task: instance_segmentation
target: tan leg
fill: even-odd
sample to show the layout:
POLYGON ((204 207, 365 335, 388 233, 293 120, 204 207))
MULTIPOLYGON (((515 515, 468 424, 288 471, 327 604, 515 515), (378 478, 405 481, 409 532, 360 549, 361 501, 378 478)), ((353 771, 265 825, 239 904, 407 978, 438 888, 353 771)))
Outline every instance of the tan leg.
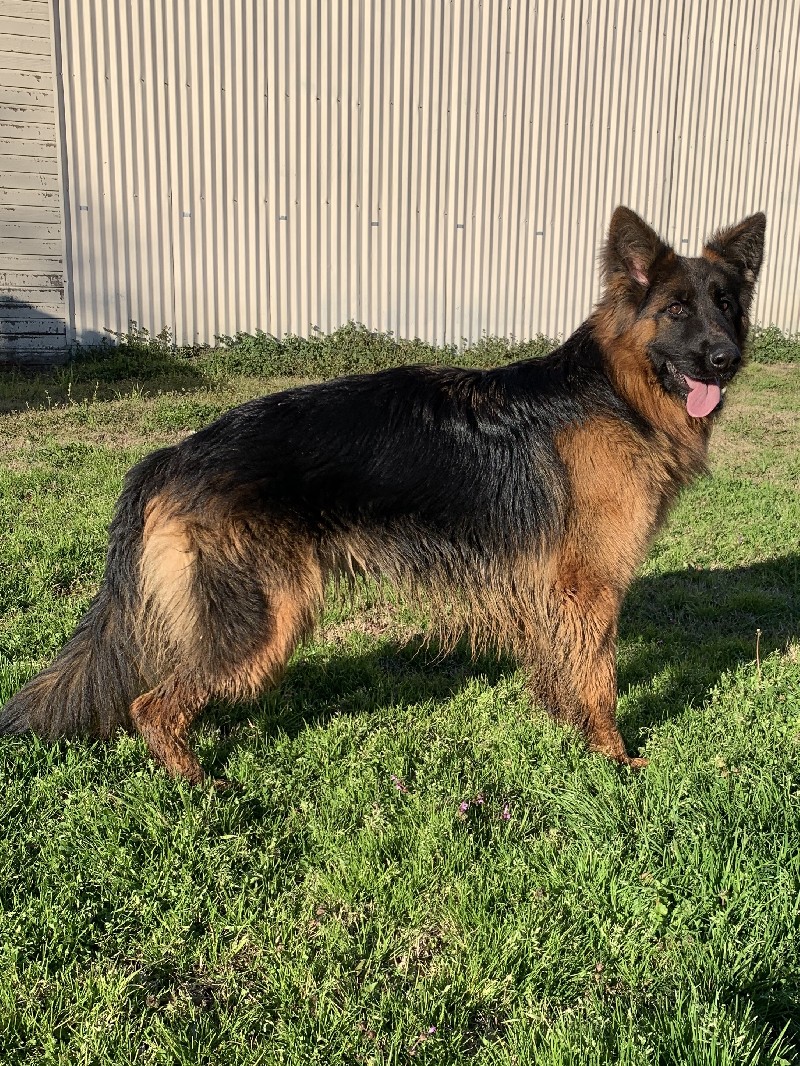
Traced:
POLYGON ((618 728, 616 717, 617 693, 616 660, 616 620, 602 644, 586 657, 584 661, 573 665, 573 684, 585 713, 583 729, 590 749, 633 768, 640 768, 647 765, 648 759, 629 756, 618 728))
POLYGON ((165 768, 171 776, 185 779, 192 784, 201 783, 205 775, 188 742, 189 727, 202 710, 207 698, 198 693, 195 689, 177 676, 173 676, 133 702, 130 713, 134 726, 142 736, 152 757, 165 768))
MULTIPOLYGON (((171 775, 195 783, 203 782, 205 775, 189 744, 188 735, 190 727, 212 696, 234 701, 254 698, 268 686, 278 681, 303 633, 309 629, 313 618, 312 605, 296 595, 285 593, 273 595, 270 634, 263 644, 252 649, 248 656, 209 671, 212 656, 204 668, 197 664, 190 668, 192 681, 186 678, 187 667, 174 673, 163 682, 137 699, 129 711, 134 725, 144 739, 150 753, 171 775)), ((225 787, 226 781, 215 781, 216 787, 225 787)))
POLYGON ((534 686, 543 702, 556 717, 575 726, 584 734, 589 748, 621 763, 637 768, 647 765, 646 759, 629 756, 618 728, 616 717, 617 691, 616 662, 617 622, 621 598, 617 590, 589 581, 578 583, 573 581, 570 586, 554 592, 550 607, 550 646, 544 653, 545 667, 534 686))

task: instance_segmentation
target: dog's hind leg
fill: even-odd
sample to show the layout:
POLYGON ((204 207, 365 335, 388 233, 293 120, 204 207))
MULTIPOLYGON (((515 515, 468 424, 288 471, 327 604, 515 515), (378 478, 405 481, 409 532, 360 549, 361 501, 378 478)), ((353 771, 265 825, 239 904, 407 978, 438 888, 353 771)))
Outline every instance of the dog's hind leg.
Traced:
MULTIPOLYGON (((189 745, 188 730, 208 701, 214 698, 237 700, 253 698, 266 688, 278 682, 294 650, 313 625, 318 605, 317 584, 306 583, 273 591, 266 602, 264 631, 243 650, 230 643, 207 644, 205 662, 196 662, 188 672, 184 667, 135 701, 131 708, 131 718, 136 729, 142 736, 151 754, 172 776, 184 778, 193 784, 202 781, 205 775, 189 745)), ((219 619, 219 635, 224 641, 224 621, 219 619)), ((209 626, 209 635, 213 635, 213 626, 209 626)))
POLYGON ((244 654, 231 648, 221 657, 219 648, 208 648, 208 662, 196 665, 189 673, 180 669, 134 702, 130 712, 133 724, 144 740, 151 755, 174 777, 180 777, 197 784, 206 776, 189 745, 188 735, 190 727, 209 700, 215 697, 234 700, 255 697, 265 688, 279 680, 295 648, 313 621, 309 606, 296 596, 284 593, 273 595, 267 630, 263 640, 244 654))
POLYGON ((296 646, 313 623, 312 605, 294 593, 281 592, 273 595, 270 605, 268 621, 263 639, 244 653, 228 648, 222 657, 219 648, 209 648, 207 662, 188 671, 180 669, 134 702, 130 712, 132 722, 145 741, 151 756, 173 776, 197 783, 203 780, 204 773, 189 745, 188 734, 191 725, 212 697, 234 700, 254 697, 279 680, 296 646))
POLYGON ((189 680, 176 673, 160 684, 134 701, 130 711, 131 721, 143 738, 151 755, 174 777, 181 777, 192 783, 200 783, 205 775, 188 742, 189 727, 202 710, 210 694, 201 691, 189 680))
POLYGON ((297 644, 312 627, 322 599, 323 576, 312 545, 301 536, 276 526, 264 528, 223 515, 216 520, 210 507, 202 520, 178 513, 167 503, 153 505, 142 553, 142 626, 153 688, 134 701, 130 713, 133 725, 142 735, 152 756, 174 776, 197 782, 205 776, 187 741, 189 728, 211 698, 234 700, 253 698, 279 678, 297 644))

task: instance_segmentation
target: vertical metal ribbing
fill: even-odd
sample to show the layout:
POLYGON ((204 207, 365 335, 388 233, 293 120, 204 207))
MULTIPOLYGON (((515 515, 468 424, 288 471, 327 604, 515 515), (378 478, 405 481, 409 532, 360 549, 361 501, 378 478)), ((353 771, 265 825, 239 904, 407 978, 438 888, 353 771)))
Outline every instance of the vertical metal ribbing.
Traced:
POLYGON ((597 294, 596 253, 615 203, 626 202, 685 252, 697 252, 709 230, 762 207, 769 215, 768 252, 755 316, 789 330, 800 328, 800 294, 794 278, 800 241, 800 151, 794 129, 800 98, 800 8, 775 1, 687 5, 671 0, 642 5, 629 0, 548 4, 404 0, 339 4, 324 0, 222 0, 200 5, 184 0, 107 5, 100 0, 59 0, 57 21, 63 67, 64 155, 69 174, 67 212, 70 286, 77 336, 86 340, 137 321, 155 333, 168 325, 179 342, 213 341, 215 334, 260 328, 276 333, 331 330, 351 317, 404 336, 456 343, 489 332, 509 335, 566 334, 585 316, 597 294))

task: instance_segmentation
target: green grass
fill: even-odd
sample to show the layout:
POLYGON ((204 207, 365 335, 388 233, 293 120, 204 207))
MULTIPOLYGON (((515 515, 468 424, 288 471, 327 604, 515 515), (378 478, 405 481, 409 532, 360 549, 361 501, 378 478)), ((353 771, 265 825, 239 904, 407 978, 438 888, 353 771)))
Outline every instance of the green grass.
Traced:
MULTIPOLYGON (((78 742, 49 747, 27 737, 0 740, 0 1059, 1 1063, 446 1064, 771 1064, 800 1062, 800 507, 797 495, 800 368, 762 360, 747 368, 714 439, 712 475, 684 495, 627 599, 620 641, 620 720, 629 747, 649 755, 649 769, 634 775, 596 757, 528 705, 524 677, 511 662, 426 651, 419 644, 424 621, 415 610, 364 588, 351 609, 332 603, 314 642, 298 651, 280 689, 247 708, 214 708, 196 731, 203 765, 237 783, 226 795, 173 783, 147 759, 142 743, 128 736, 106 746, 78 742)), ((313 342, 238 341, 223 351, 179 353, 141 339, 103 363, 88 357, 51 377, 0 379, 0 700, 52 657, 92 596, 102 572, 107 522, 126 467, 147 450, 181 436, 237 402, 283 383, 265 374, 313 377, 332 369, 349 334, 313 342)), ((496 341, 464 355, 400 345, 352 328, 349 370, 406 361, 503 362, 522 349, 496 341)))

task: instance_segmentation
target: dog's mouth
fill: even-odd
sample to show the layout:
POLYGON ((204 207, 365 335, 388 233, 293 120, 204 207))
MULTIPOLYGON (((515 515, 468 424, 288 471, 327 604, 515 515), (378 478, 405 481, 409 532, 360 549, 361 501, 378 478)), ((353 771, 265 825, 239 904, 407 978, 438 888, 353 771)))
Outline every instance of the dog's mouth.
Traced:
POLYGON ((679 371, 671 362, 667 361, 667 368, 685 399, 687 413, 694 418, 701 418, 707 416, 718 407, 721 402, 724 389, 718 379, 709 382, 695 379, 679 371))

